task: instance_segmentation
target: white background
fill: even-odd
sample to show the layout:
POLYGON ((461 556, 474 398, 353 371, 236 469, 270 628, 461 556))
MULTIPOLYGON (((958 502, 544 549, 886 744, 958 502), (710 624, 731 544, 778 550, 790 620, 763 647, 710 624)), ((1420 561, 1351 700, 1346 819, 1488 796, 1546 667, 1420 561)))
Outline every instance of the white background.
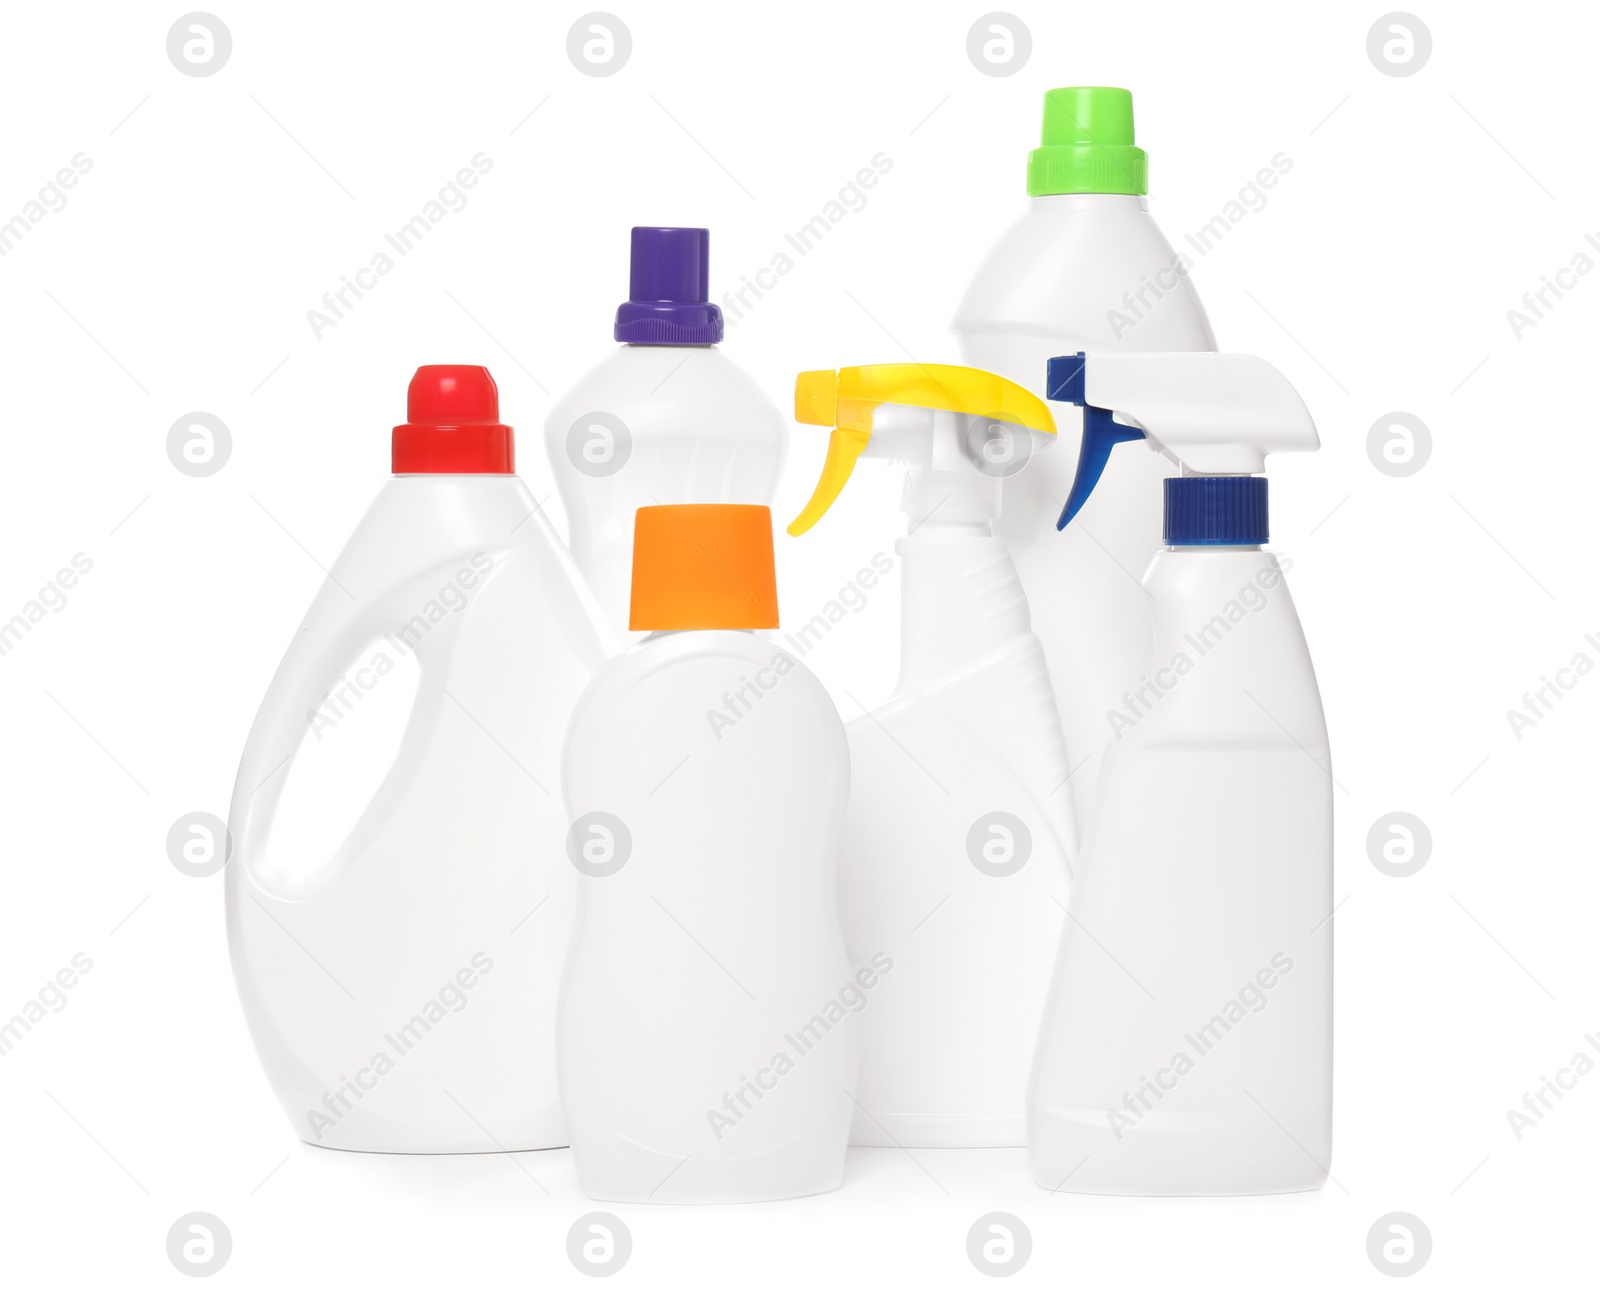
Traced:
MULTIPOLYGON (((1338 778, 1338 1006, 1334 1181, 1318 1194, 1224 1201, 1091 1199, 1038 1190, 1020 1152, 853 1151, 841 1191, 806 1201, 729 1209, 618 1207, 635 1245, 617 1286, 983 1285, 964 1242, 977 1216, 1004 1209, 1029 1225, 1034 1253, 1014 1285, 1380 1286, 1365 1240, 1376 1217, 1400 1209, 1423 1218, 1435 1245, 1419 1286, 1592 1282, 1600 1072, 1587 1077, 1519 1142, 1505 1115, 1600 1030, 1595 970, 1594 722, 1600 679, 1583 679, 1519 741, 1505 714, 1580 651, 1600 662, 1594 569, 1596 274, 1517 339, 1505 314, 1599 231, 1593 6, 1431 5, 1432 58, 1415 76, 1380 75, 1365 50, 1380 4, 1017 4, 1034 49, 1016 75, 981 76, 965 53, 981 4, 621 4, 634 52, 616 76, 580 76, 565 51, 580 5, 216 3, 234 48, 217 75, 181 76, 164 51, 179 4, 9 5, 0 16, 0 221, 11 218, 80 151, 93 168, 0 262, 0 366, 6 468, 0 484, 0 619, 18 611, 79 551, 94 568, 0 663, 0 770, 6 825, 0 1015, 10 1016, 79 951, 95 966, 0 1064, 0 1280, 10 1287, 180 1285, 164 1241, 178 1215, 204 1209, 226 1221, 235 1246, 217 1286, 587 1286, 564 1253, 567 1227, 588 1210, 564 1152, 424 1160, 325 1152, 297 1142, 259 1071, 233 994, 218 878, 178 874, 163 841, 181 814, 225 811, 238 754, 266 682, 321 577, 388 470, 388 434, 419 362, 485 362, 494 372, 535 495, 553 492, 538 433, 551 400, 608 350, 632 223, 711 226, 715 296, 757 270, 879 151, 893 171, 729 333, 725 348, 784 405, 797 369, 879 361, 955 361, 948 321, 975 263, 1021 208, 1043 90, 1095 82, 1132 87, 1156 216, 1174 243, 1208 221, 1279 151, 1294 168, 1193 272, 1222 347, 1264 354, 1295 381, 1320 422, 1324 451, 1274 468, 1274 524, 1323 685, 1338 778), (320 340, 305 315, 479 151, 494 161, 469 201, 320 340), (1435 850, 1420 874, 1395 879, 1368 861, 1366 830, 1396 809, 1427 821, 1435 850), (234 439, 225 469, 195 480, 168 463, 167 429, 194 409, 220 416, 234 439), (1368 428, 1395 409, 1423 419, 1435 449, 1418 474, 1390 479, 1368 461, 1368 428)), ((806 619, 899 531, 893 473, 865 466, 823 527, 779 546, 785 619, 806 619)), ((892 687, 898 609, 892 580, 808 657, 849 719, 892 687)), ((786 521, 813 486, 824 432, 798 427, 775 511, 786 521)))

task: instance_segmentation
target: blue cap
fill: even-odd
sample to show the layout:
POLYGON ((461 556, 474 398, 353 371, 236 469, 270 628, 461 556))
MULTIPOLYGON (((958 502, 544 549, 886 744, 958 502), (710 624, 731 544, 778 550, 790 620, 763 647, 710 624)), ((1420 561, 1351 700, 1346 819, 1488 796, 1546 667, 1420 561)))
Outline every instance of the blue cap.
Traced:
POLYGON ((724 326, 721 308, 709 302, 709 230, 702 228, 634 227, 631 234, 630 299, 617 308, 614 330, 615 340, 622 343, 678 345, 720 343, 724 336, 724 326))
POLYGON ((1259 546, 1268 542, 1268 480, 1263 476, 1192 476, 1167 478, 1164 482, 1165 507, 1164 542, 1169 546, 1259 546))

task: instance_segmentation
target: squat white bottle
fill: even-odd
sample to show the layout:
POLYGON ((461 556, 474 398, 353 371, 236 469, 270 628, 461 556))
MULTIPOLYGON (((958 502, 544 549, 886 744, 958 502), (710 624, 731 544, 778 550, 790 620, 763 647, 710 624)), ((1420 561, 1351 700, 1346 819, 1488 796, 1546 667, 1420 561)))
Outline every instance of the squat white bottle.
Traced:
POLYGON ((844 731, 831 699, 812 673, 758 630, 778 627, 769 511, 765 507, 693 505, 641 508, 636 523, 631 622, 649 637, 605 664, 574 712, 564 757, 570 857, 581 876, 579 919, 563 990, 560 1022, 561 1074, 580 1184, 596 1200, 643 1202, 732 1202, 793 1197, 830 1190, 841 1181, 852 1108, 857 1020, 887 963, 852 971, 844 953, 836 904, 835 865, 850 776, 844 731))

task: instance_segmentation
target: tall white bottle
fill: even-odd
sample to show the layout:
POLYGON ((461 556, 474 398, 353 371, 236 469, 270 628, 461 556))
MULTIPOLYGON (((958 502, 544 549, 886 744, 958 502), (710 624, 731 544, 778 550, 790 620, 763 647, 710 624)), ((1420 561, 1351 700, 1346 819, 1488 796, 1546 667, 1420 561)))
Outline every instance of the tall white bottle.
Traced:
POLYGON ((236 984, 259 1058, 291 1124, 304 1140, 327 1147, 388 1152, 481 1152, 561 1146, 567 1142, 555 1068, 555 1012, 578 882, 565 856, 558 755, 568 716, 584 686, 612 648, 608 630, 572 562, 513 469, 512 430, 499 423, 495 385, 483 367, 421 367, 409 387, 409 422, 393 431, 394 472, 333 566, 266 693, 241 760, 230 816, 232 855, 226 869, 227 926, 236 984), (318 756, 347 772, 355 758, 372 790, 353 827, 290 843, 284 802, 320 800, 301 765, 318 756), (367 715, 404 693, 416 687, 396 743, 373 749, 357 738, 367 715))
MULTIPOLYGON (((965 363, 999 373, 1041 395, 1047 359, 1081 350, 1214 351, 1215 337, 1188 274, 1189 259, 1176 253, 1148 212, 1146 152, 1135 146, 1131 96, 1127 90, 1095 87, 1051 90, 1045 95, 1042 145, 1028 157, 1028 208, 985 259, 961 303, 954 323, 965 363)), ((1048 662, 1073 775, 1071 786, 1080 821, 1086 822, 1099 762, 1111 733, 1107 716, 1136 684, 1151 643, 1149 612, 1138 580, 1161 544, 1160 481, 1174 470, 1154 453, 1127 464, 1099 490, 1076 525, 1059 538, 1053 530, 1075 471, 1079 427, 1071 409, 1063 409, 1058 444, 1007 479, 997 533, 1011 549, 1048 662)))
POLYGON ((560 1028, 562 1081, 580 1184, 597 1200, 646 1202, 732 1202, 794 1197, 833 1189, 843 1176, 860 1017, 894 966, 885 959, 852 970, 839 931, 835 868, 849 779, 848 751, 840 718, 817 678, 759 630, 778 627, 770 514, 764 506, 689 505, 640 509, 635 533, 632 626, 650 635, 603 667, 574 713, 564 759, 570 857, 582 877, 579 923, 564 985, 560 1028))
POLYGON ((770 504, 787 448, 787 428, 781 413, 755 382, 718 347, 725 333, 721 309, 708 301, 709 232, 701 228, 635 227, 631 236, 630 299, 618 307, 613 333, 621 345, 557 401, 546 422, 545 444, 568 520, 571 551, 623 645, 639 638, 628 629, 632 532, 636 510, 651 505, 703 503, 770 504))
POLYGON ((1144 1195, 1269 1193, 1318 1188, 1327 1176, 1331 1150, 1332 1016, 1332 786, 1327 732, 1311 660, 1279 561, 1267 550, 1266 454, 1318 447, 1311 417, 1287 380, 1260 359, 1232 354, 1088 354, 1051 362, 1051 394, 1085 406, 1084 461, 1067 506, 1070 517, 1089 496, 1114 442, 1144 437, 1184 470, 1165 484, 1166 544, 1143 579, 1154 617, 1154 648, 1105 759, 1041 1035, 1030 1094, 1030 1153, 1037 1182, 1055 1191, 1144 1195))
POLYGON ((907 535, 895 544, 902 566, 901 670, 894 694, 880 709, 849 724, 851 791, 841 859, 841 909, 851 963, 864 967, 883 954, 895 963, 860 1020, 863 1049, 852 1142, 883 1146, 1020 1146, 1025 1140, 1025 1088, 1066 903, 1075 835, 1066 761, 1043 653, 1029 626, 1028 606, 1004 543, 991 534, 1005 473, 1054 436, 1050 410, 1027 390, 991 373, 943 365, 899 364, 800 374, 796 389, 797 420, 834 427, 821 482, 790 533, 810 529, 845 485, 857 457, 885 458, 906 466, 907 535))

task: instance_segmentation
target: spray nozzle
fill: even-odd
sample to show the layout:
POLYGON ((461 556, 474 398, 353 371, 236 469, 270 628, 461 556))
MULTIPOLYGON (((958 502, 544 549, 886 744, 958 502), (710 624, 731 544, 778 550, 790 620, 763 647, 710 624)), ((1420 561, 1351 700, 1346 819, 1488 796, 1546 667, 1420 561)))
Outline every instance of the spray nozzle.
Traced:
POLYGON ((1048 360, 1046 390, 1048 399, 1076 404, 1084 408, 1082 448, 1074 483, 1056 528, 1064 528, 1088 501, 1116 444, 1142 438, 1181 467, 1185 476, 1243 476, 1263 473, 1267 454, 1283 451, 1315 451, 1320 445, 1312 417, 1294 387, 1272 366, 1254 355, 1213 353, 1080 353, 1048 360))
POLYGON ((822 474, 809 502, 787 529, 795 537, 812 528, 842 492, 860 456, 900 459, 913 471, 946 473, 956 480, 968 475, 980 485, 998 481, 1006 472, 1006 460, 1025 460, 1028 433, 1055 434, 1054 420, 1046 405, 1029 391, 996 374, 964 366, 913 364, 875 365, 799 373, 796 381, 795 418, 801 423, 833 427, 822 474), (1007 452, 1001 456, 967 442, 974 432, 1007 442, 1007 452))

